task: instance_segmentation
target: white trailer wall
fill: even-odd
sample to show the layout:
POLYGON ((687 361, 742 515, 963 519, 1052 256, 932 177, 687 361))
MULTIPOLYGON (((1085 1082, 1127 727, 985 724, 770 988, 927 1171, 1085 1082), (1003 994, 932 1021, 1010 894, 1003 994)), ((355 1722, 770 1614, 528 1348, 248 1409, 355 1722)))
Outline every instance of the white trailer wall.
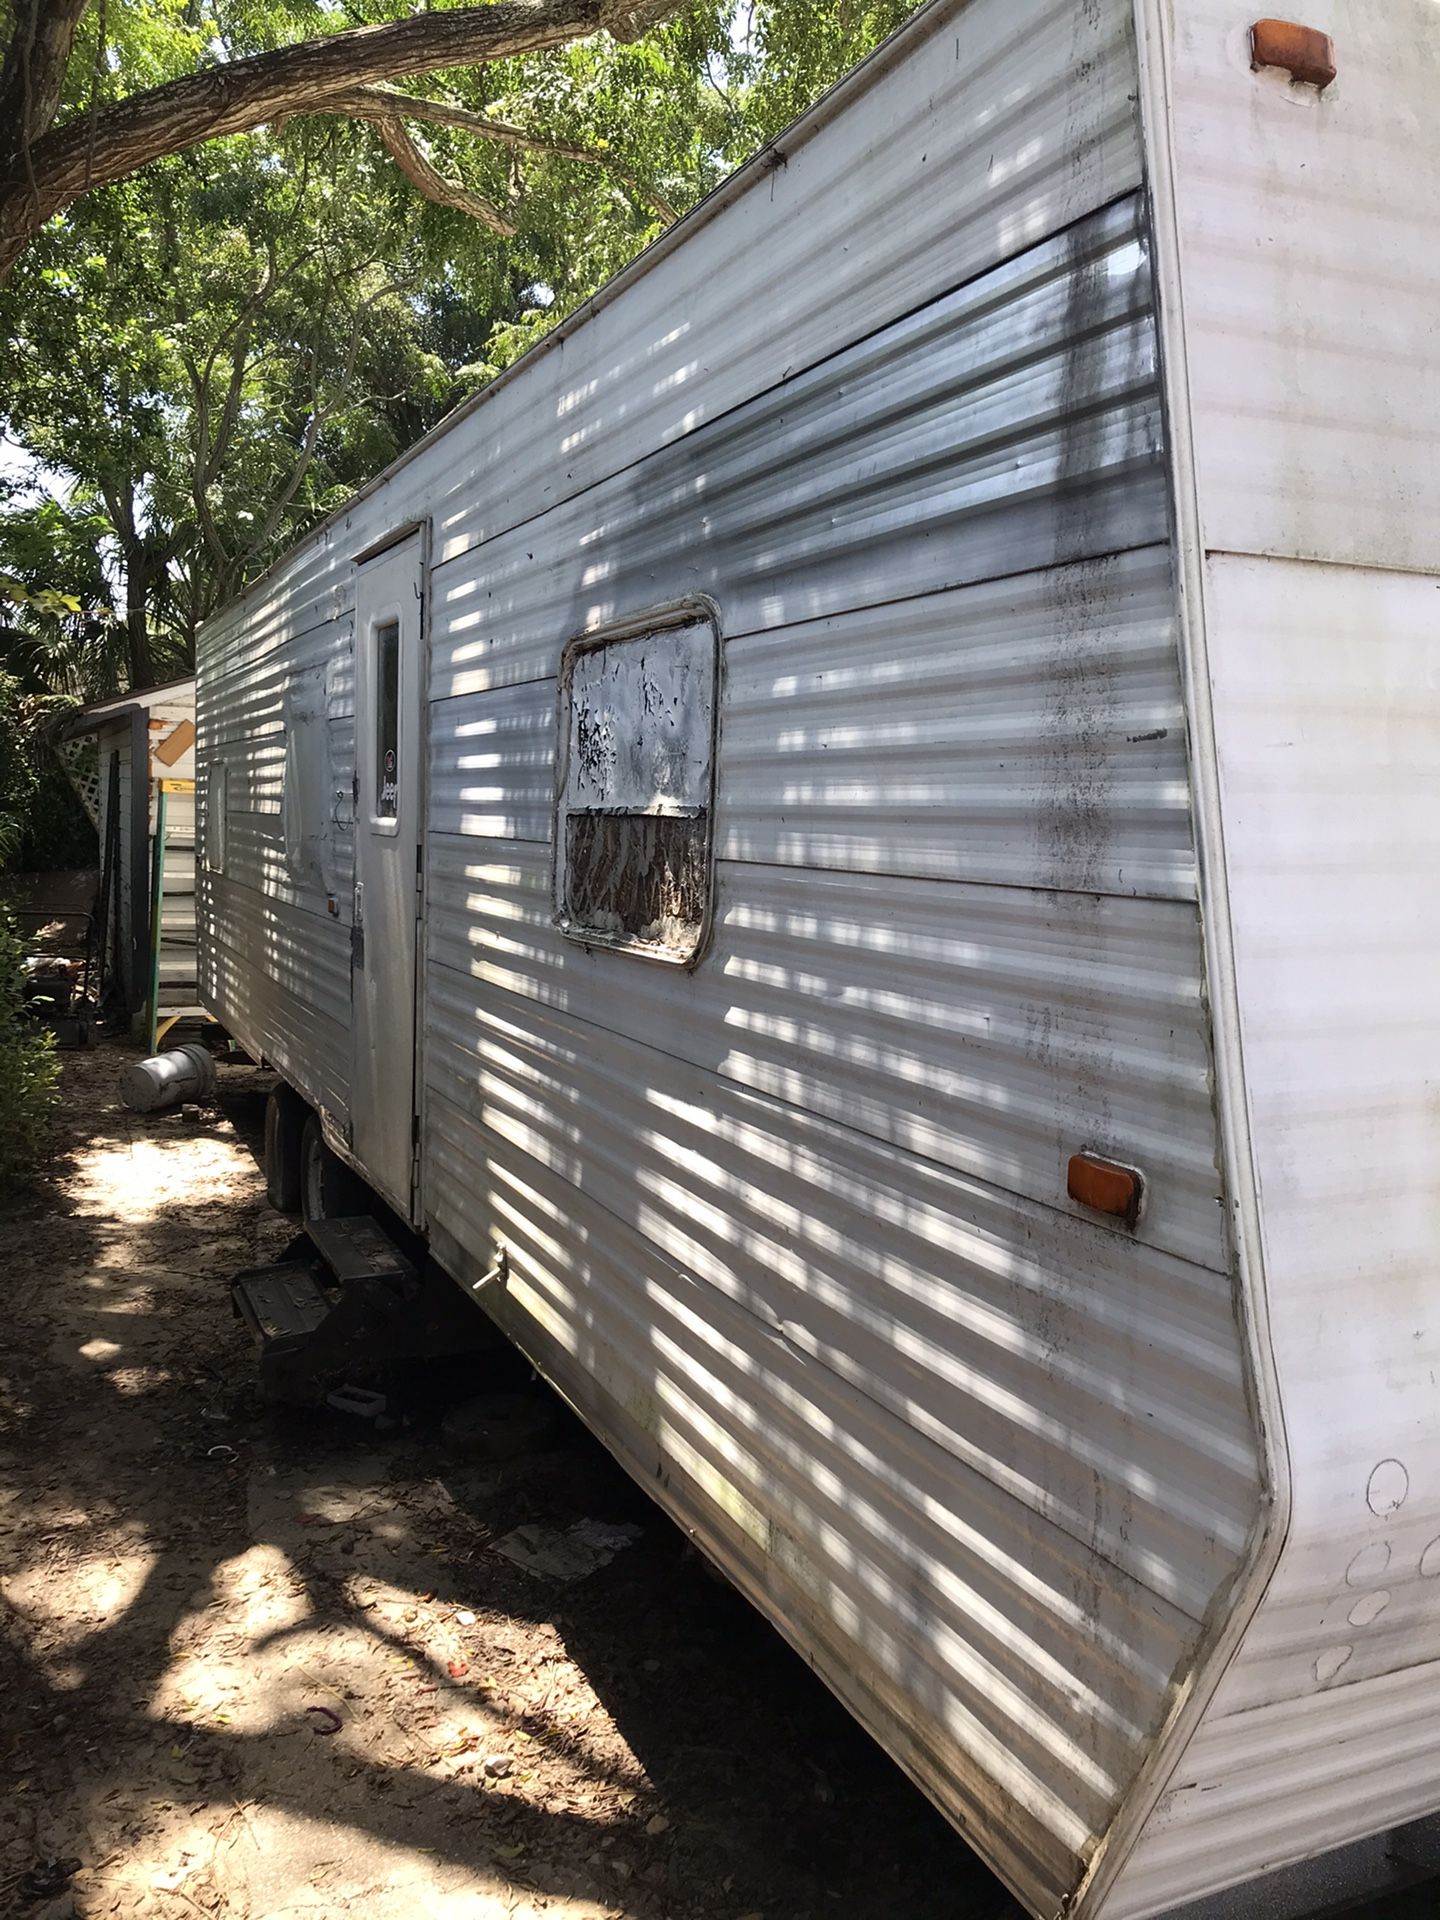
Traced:
POLYGON ((1115 160, 1114 104, 1132 84, 1127 24, 972 5, 933 22, 934 36, 755 193, 716 219, 492 405, 518 427, 513 454, 480 408, 501 473, 445 501, 433 568, 423 1190, 433 1243, 465 1278, 506 1249, 511 1277, 491 1309, 665 1501, 703 1539, 1038 1910, 1056 1910, 1142 1763, 1260 1508, 1259 1479, 1231 1300, 1205 1028, 1148 247, 1140 208, 1115 160), (715 937, 693 975, 575 946, 552 926, 550 831, 558 658, 569 634, 700 591, 717 601, 723 638, 715 937), (1065 1200, 1065 1158, 1087 1144, 1145 1164, 1153 1202, 1134 1240, 1093 1225, 1065 1200), (955 203, 983 195, 1006 139, 1044 176, 1067 173, 1065 228, 1039 194, 1020 218, 971 223, 969 252, 954 247, 955 203), (749 393, 725 376, 738 363, 753 325, 775 371, 749 393), (1102 57, 1074 68, 1078 30, 1102 57))
POLYGON ((1170 542, 1171 518, 1129 4, 980 0, 934 7, 785 141, 218 620, 201 639, 200 759, 207 799, 203 963, 209 1004, 347 1134, 355 557, 416 520, 432 525, 419 1217, 458 1278, 474 1279, 503 1245, 511 1273, 492 1310, 1040 1913, 1066 1898, 1144 1764, 1258 1522, 1262 1498, 1218 1162, 1170 542), (701 591, 718 604, 722 646, 713 942, 690 974, 569 942, 552 925, 550 826, 560 650, 577 632, 701 591), (1065 1197, 1067 1157, 1087 1147, 1145 1167, 1150 1200, 1135 1234, 1098 1224, 1065 1197), (324 781, 295 768, 296 739, 319 749, 324 781))

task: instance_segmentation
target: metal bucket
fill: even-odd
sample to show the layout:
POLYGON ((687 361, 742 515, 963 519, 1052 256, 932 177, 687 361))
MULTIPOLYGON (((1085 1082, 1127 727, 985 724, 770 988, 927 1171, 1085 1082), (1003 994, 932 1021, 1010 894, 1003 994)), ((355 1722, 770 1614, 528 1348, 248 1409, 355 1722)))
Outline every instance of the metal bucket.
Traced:
POLYGON ((188 1102, 207 1101, 215 1089, 215 1069, 213 1059, 204 1047, 191 1043, 151 1056, 128 1067, 122 1078, 121 1099, 128 1108, 143 1113, 163 1111, 188 1102))

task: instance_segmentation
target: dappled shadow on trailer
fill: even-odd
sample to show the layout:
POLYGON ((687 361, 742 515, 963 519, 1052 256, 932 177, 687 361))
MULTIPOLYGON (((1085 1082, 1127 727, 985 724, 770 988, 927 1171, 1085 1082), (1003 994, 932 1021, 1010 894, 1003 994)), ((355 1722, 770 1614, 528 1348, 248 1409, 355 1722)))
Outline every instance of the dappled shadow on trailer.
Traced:
MULTIPOLYGON (((228 1313, 229 1271, 275 1252, 292 1230, 265 1207, 253 1157, 225 1122, 131 1117, 114 1105, 118 1052, 68 1062, 71 1150, 54 1189, 5 1220, 12 1327, 3 1368, 4 1726, 0 1751, 0 1888, 47 1854, 78 1857, 77 1913, 357 1913, 370 1920, 521 1913, 684 1915, 994 1916, 1013 1911, 999 1886, 752 1610, 724 1585, 572 1419, 557 1408, 553 1445, 512 1463, 474 1461, 444 1443, 439 1417, 460 1383, 454 1373, 412 1377, 404 1398, 414 1423, 383 1436, 335 1417, 276 1412, 254 1399, 252 1355, 228 1313), (581 1542, 562 1579, 507 1557, 515 1544, 581 1542)), ((253 1140, 256 1075, 225 1070, 239 1120, 253 1140)))

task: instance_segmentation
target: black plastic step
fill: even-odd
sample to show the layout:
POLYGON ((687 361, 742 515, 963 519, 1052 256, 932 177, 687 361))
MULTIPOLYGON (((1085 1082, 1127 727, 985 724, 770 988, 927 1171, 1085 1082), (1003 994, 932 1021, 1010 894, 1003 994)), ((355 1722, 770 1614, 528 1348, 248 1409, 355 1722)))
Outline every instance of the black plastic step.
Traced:
POLYGON ((258 1344, 265 1346, 281 1340, 303 1339, 313 1333, 329 1315, 334 1301, 319 1284, 312 1264, 296 1262, 252 1270, 235 1275, 230 1287, 236 1310, 258 1344))
POLYGON ((276 1265, 242 1271, 230 1283, 235 1310, 259 1347, 259 1381, 266 1398, 297 1405, 338 1404, 337 1390, 353 1401, 366 1383, 399 1362, 490 1350, 502 1337, 450 1279, 428 1264, 421 1274, 372 1218, 356 1217, 319 1221, 292 1242, 276 1265))
POLYGON ((415 1279, 415 1268, 374 1219, 367 1216, 353 1216, 314 1221, 308 1225, 308 1234, 321 1260, 342 1286, 367 1279, 407 1282, 415 1279))

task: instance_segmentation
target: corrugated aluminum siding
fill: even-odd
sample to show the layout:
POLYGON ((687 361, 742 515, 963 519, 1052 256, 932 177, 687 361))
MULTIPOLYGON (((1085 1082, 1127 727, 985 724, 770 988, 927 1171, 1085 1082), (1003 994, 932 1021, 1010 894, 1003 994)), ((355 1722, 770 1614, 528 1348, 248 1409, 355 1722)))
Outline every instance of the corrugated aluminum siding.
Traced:
POLYGON ((202 998, 253 1054, 268 1058, 300 1091, 343 1124, 348 1109, 350 1030, 350 890, 353 868, 354 687, 350 618, 337 614, 337 597, 295 605, 290 594, 277 590, 257 608, 242 603, 203 633, 199 642, 196 765, 202 824, 196 878, 200 917, 199 972, 202 998), (323 818, 305 824, 323 840, 323 857, 298 865, 286 837, 286 764, 297 751, 320 762, 317 777, 305 785, 322 796, 323 818), (203 827, 209 783, 223 774, 226 785, 224 848, 220 868, 209 865, 203 827), (300 694, 309 694, 310 707, 297 708, 300 694))
POLYGON ((1440 376, 1428 345, 1440 296, 1440 172, 1433 163, 1440 49, 1430 0, 1314 0, 1304 22, 1333 34, 1341 75, 1324 96, 1248 70, 1248 12, 1224 0, 1154 11, 1156 128, 1173 134, 1177 280, 1167 303, 1180 331, 1167 358, 1188 376, 1175 401, 1192 412, 1204 675, 1211 689, 1244 1082, 1223 1091, 1248 1117, 1278 1405, 1267 1416, 1287 1443, 1291 1514, 1279 1565, 1105 1912, 1131 1920, 1440 1807, 1440 1478, 1435 1471, 1436 1255, 1440 1178, 1437 851, 1440 847, 1440 684, 1436 674, 1440 563, 1434 507, 1440 376))
POLYGON ((1219 1208, 1147 245, 1137 199, 1123 199, 532 521, 438 564, 433 577, 424 1173, 428 1220, 442 1255, 473 1276, 505 1245, 512 1277, 492 1310, 709 1545, 1038 1911, 1055 1912, 1135 1774, 1255 1517, 1259 1490, 1219 1208), (714 939, 693 974, 583 950, 551 925, 550 834, 558 654, 571 631, 699 590, 715 595, 724 639, 714 939), (1067 1155, 1088 1144, 1148 1167, 1153 1202, 1134 1238, 1084 1219, 1063 1196, 1067 1155))
POLYGON ((1132 24, 1127 0, 935 1, 890 44, 540 347, 316 533, 205 632, 207 679, 212 683, 345 612, 353 602, 353 555, 412 519, 433 518, 436 554, 448 560, 717 420, 727 411, 1133 189, 1141 180, 1132 24))

